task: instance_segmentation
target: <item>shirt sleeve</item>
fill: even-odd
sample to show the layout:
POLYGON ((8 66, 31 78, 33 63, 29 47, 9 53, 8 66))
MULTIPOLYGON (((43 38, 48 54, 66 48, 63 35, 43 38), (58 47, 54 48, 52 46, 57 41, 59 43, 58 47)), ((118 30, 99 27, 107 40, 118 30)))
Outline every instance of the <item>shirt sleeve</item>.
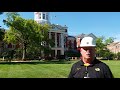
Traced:
POLYGON ((107 66, 106 64, 104 72, 105 71, 104 73, 105 77, 106 78, 114 78, 114 77, 108 65, 107 66))
POLYGON ((68 76, 68 78, 75 78, 73 77, 74 73, 74 65, 72 65, 70 72, 68 76))

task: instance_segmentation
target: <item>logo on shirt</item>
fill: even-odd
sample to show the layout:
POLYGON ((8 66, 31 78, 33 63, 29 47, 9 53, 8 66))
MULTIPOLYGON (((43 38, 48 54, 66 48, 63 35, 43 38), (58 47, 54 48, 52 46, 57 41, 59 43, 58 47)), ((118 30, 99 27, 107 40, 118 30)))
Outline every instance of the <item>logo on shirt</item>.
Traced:
POLYGON ((95 71, 100 71, 100 68, 95 68, 95 71))
POLYGON ((87 63, 83 65, 86 66, 86 67, 90 65, 91 64, 87 63))
POLYGON ((89 42, 86 42, 86 44, 89 44, 89 42))
POLYGON ((77 68, 77 70, 80 70, 82 68, 77 68))

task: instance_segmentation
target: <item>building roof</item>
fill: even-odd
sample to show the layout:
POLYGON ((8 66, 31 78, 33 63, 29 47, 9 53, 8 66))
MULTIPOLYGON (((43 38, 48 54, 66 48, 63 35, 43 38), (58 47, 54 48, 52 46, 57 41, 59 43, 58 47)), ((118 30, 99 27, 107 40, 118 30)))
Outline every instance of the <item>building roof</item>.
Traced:
POLYGON ((56 24, 51 24, 53 30, 54 29, 59 30, 57 29, 62 30, 67 29, 67 28, 66 24, 65 26, 63 26, 56 24))
POLYGON ((68 35, 68 37, 74 38, 76 37, 72 36, 68 35))
POLYGON ((77 35, 76 38, 82 38, 86 35, 82 33, 82 34, 77 35))
POLYGON ((120 45, 120 42, 115 42, 111 43, 108 45, 107 46, 109 47, 113 46, 120 45))
POLYGON ((82 40, 83 37, 90 36, 96 38, 97 38, 93 33, 87 34, 82 33, 82 34, 77 35, 76 38, 81 38, 82 40))

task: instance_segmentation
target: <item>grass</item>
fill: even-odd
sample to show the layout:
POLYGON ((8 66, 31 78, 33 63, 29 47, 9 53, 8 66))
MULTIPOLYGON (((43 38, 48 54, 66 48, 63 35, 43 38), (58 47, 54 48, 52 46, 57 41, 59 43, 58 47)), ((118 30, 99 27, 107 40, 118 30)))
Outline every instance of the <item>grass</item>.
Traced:
POLYGON ((108 60, 110 61, 106 60, 103 60, 103 62, 105 62, 110 68, 115 78, 120 78, 120 72, 119 74, 120 70, 120 60, 108 60))
MULTIPOLYGON (((73 63, 77 62, 77 60, 75 61, 40 61, 24 62, 1 62, 0 65, 0 78, 67 78, 70 71, 71 67, 73 63)), ((111 61, 113 60, 107 61, 103 60, 103 62, 105 62, 110 68, 113 73, 113 74, 115 78, 120 78, 120 72, 119 74, 120 66, 120 61, 111 61)))
POLYGON ((1 62, 0 67, 0 78, 66 78, 68 76, 69 70, 71 66, 71 62, 57 61, 51 61, 53 62, 48 61, 44 62, 43 61, 40 61, 36 62, 18 62, 20 63, 16 62, 1 62))

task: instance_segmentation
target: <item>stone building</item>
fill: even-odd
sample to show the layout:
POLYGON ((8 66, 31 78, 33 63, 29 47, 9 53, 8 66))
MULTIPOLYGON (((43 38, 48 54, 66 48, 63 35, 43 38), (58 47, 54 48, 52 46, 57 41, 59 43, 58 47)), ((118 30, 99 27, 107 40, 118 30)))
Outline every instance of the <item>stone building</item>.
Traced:
POLYGON ((38 23, 43 24, 47 23, 45 24, 48 24, 52 26, 52 28, 49 32, 49 38, 53 40, 54 40, 55 44, 54 47, 51 47, 52 51, 52 57, 56 57, 58 55, 64 55, 64 53, 66 49, 66 43, 67 39, 66 41, 68 34, 68 28, 65 24, 65 26, 63 26, 56 24, 51 24, 50 19, 49 12, 34 12, 34 20, 38 23))
MULTIPOLYGON (((65 55, 65 51, 72 50, 79 50, 79 47, 81 39, 86 36, 93 36, 91 37, 95 38, 97 37, 93 34, 92 33, 88 34, 83 34, 83 33, 79 35, 75 36, 72 36, 68 35, 68 27, 66 25, 62 26, 57 24, 51 24, 50 19, 50 13, 48 12, 34 12, 34 19, 37 23, 42 24, 48 24, 52 26, 51 30, 49 30, 49 38, 53 40, 54 40, 55 43, 53 47, 51 47, 52 51, 52 54, 49 56, 56 57, 58 55, 65 55)), ((6 44, 5 47, 6 48, 9 50, 15 50, 13 49, 18 48, 21 46, 18 44, 16 45, 14 44, 9 43, 11 44, 6 44)), ((0 52, 3 52, 4 51, 2 47, 0 47, 0 52)), ((2 46, 2 42, 0 42, 0 46, 2 46)), ((45 43, 44 44, 45 46, 45 43)))
POLYGON ((116 54, 119 52, 120 52, 120 42, 114 42, 108 45, 107 46, 108 49, 112 52, 116 54))

